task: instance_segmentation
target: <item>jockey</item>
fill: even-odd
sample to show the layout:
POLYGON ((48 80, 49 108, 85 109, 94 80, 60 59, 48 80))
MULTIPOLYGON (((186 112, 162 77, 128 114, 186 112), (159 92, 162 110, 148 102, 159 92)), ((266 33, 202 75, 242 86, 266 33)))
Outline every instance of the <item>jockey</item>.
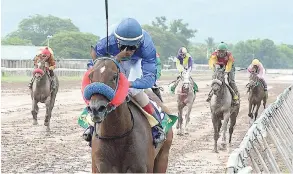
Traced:
MULTIPOLYGON (((34 59, 34 67, 37 68, 37 63, 39 59, 45 59, 48 64, 47 70, 49 70, 50 78, 51 76, 52 88, 55 89, 56 87, 56 79, 54 78, 54 74, 53 70, 55 69, 56 65, 55 63, 53 50, 49 47, 42 47, 38 52, 35 58, 34 59)), ((28 86, 31 90, 33 82, 35 78, 34 76, 28 86)))
MULTIPOLYGON (((117 61, 120 62, 121 71, 125 74, 128 79, 130 83, 130 87, 129 92, 132 97, 141 105, 143 109, 155 118, 160 123, 152 128, 157 130, 157 135, 154 136, 154 143, 159 143, 165 140, 166 136, 164 131, 161 125, 159 120, 161 120, 160 115, 157 114, 148 96, 144 91, 144 89, 152 88, 156 81, 157 77, 157 73, 156 50, 154 44, 150 35, 145 31, 141 27, 137 20, 131 18, 127 18, 120 23, 115 30, 109 37, 109 54, 116 57, 117 61)), ((107 38, 103 38, 103 39, 99 41, 95 47, 97 57, 107 56, 107 38)), ((85 130, 84 137, 86 141, 91 141, 92 132, 85 130)), ((87 65, 89 69, 94 64, 91 60, 87 65)))
POLYGON ((253 59, 252 63, 251 63, 247 69, 248 72, 251 73, 252 73, 254 68, 255 68, 257 75, 260 79, 260 80, 262 83, 263 84, 266 97, 268 97, 267 84, 264 78, 265 72, 264 68, 261 62, 257 59, 253 59))
MULTIPOLYGON (((192 68, 193 62, 191 55, 188 53, 186 48, 185 47, 181 47, 178 52, 176 62, 176 67, 180 74, 182 73, 184 69, 190 72, 191 72, 192 68)), ((177 86, 180 79, 180 75, 179 77, 178 75, 177 80, 173 86, 172 85, 171 90, 174 94, 175 89, 177 86)), ((193 86, 194 92, 198 92, 198 87, 196 83, 194 81, 190 75, 190 79, 193 84, 194 84, 193 86)))
MULTIPOLYGON (((209 60, 209 67, 213 69, 215 72, 214 67, 214 65, 217 63, 223 63, 225 66, 225 72, 228 73, 228 81, 229 85, 233 90, 234 94, 233 99, 233 103, 237 105, 239 103, 239 99, 238 95, 239 95, 237 87, 235 81, 235 70, 234 59, 231 52, 228 51, 228 47, 226 43, 222 42, 218 45, 216 52, 215 50, 214 54, 213 52, 209 60)), ((211 90, 206 101, 208 102, 210 101, 213 94, 212 90, 211 90)))

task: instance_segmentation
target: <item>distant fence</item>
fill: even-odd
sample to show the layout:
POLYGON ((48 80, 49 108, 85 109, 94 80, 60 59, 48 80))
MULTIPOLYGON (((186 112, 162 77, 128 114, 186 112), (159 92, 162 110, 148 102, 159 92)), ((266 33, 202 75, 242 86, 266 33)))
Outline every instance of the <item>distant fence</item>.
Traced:
POLYGON ((239 147, 232 152, 228 160, 227 169, 227 173, 282 173, 293 173, 293 102, 293 90, 292 92, 293 84, 282 93, 279 95, 276 101, 267 108, 249 129, 239 147))
MULTIPOLYGON (((59 76, 82 76, 86 70, 86 61, 84 62, 85 64, 81 67, 83 68, 59 68, 63 66, 61 66, 57 64, 57 68, 53 71, 59 76)), ((33 69, 32 67, 28 68, 11 68, 1 67, 1 69, 2 75, 11 76, 31 76, 32 74, 33 69)), ((194 69, 193 73, 195 73, 207 71, 209 70, 208 65, 200 65, 196 64, 195 66, 194 64, 194 69)), ((168 69, 166 70, 162 70, 162 73, 166 72, 169 73, 174 74, 178 74, 178 70, 176 69, 168 69)), ((68 63, 67 61, 66 63, 68 63)), ((2 64, 1 66, 3 66, 2 64)))
MULTIPOLYGON (((86 68, 86 65, 89 59, 64 59, 60 60, 56 60, 57 63, 56 64, 57 68, 76 69, 82 69, 86 68)), ((33 60, 11 60, 1 59, 1 67, 10 68, 33 68, 33 60)))

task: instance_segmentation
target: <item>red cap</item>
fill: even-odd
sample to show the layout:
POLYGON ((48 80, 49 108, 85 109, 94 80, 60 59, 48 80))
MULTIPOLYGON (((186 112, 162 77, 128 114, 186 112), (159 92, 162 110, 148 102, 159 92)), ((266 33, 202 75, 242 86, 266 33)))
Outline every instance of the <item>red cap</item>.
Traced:
POLYGON ((50 52, 47 46, 46 48, 41 51, 41 55, 42 54, 49 56, 52 54, 50 52))

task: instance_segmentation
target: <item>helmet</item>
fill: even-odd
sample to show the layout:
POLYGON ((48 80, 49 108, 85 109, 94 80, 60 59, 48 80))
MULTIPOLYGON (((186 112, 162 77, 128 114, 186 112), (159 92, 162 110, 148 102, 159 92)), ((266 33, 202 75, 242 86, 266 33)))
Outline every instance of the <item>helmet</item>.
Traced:
POLYGON ((51 55, 51 53, 48 47, 45 47, 45 48, 41 50, 41 54, 49 56, 51 55))
POLYGON ((185 56, 187 53, 187 49, 185 47, 181 47, 178 52, 178 55, 183 56, 185 56))
POLYGON ((252 64, 253 65, 259 65, 260 63, 261 62, 257 59, 253 59, 252 64))
POLYGON ((132 18, 126 18, 128 19, 124 19, 117 27, 114 32, 114 35, 116 39, 117 39, 119 44, 123 45, 132 46, 138 46, 140 43, 143 37, 142 29, 140 23, 139 25, 138 21, 132 18))
POLYGON ((217 50, 221 50, 226 51, 228 50, 228 47, 226 43, 222 42, 218 45, 217 50))
POLYGON ((38 51, 37 55, 44 54, 49 56, 54 54, 53 50, 49 47, 41 47, 38 51), (47 51, 48 49, 49 53, 47 51))

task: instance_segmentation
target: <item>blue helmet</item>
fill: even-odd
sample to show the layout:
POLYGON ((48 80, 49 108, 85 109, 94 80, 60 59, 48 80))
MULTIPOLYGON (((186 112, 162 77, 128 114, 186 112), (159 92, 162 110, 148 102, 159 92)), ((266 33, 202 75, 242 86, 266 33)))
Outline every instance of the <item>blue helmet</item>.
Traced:
POLYGON ((126 18, 128 19, 124 19, 117 27, 114 32, 114 34, 119 44, 123 45, 132 46, 138 46, 140 43, 143 37, 142 29, 140 23, 139 25, 138 21, 132 18, 126 18))

